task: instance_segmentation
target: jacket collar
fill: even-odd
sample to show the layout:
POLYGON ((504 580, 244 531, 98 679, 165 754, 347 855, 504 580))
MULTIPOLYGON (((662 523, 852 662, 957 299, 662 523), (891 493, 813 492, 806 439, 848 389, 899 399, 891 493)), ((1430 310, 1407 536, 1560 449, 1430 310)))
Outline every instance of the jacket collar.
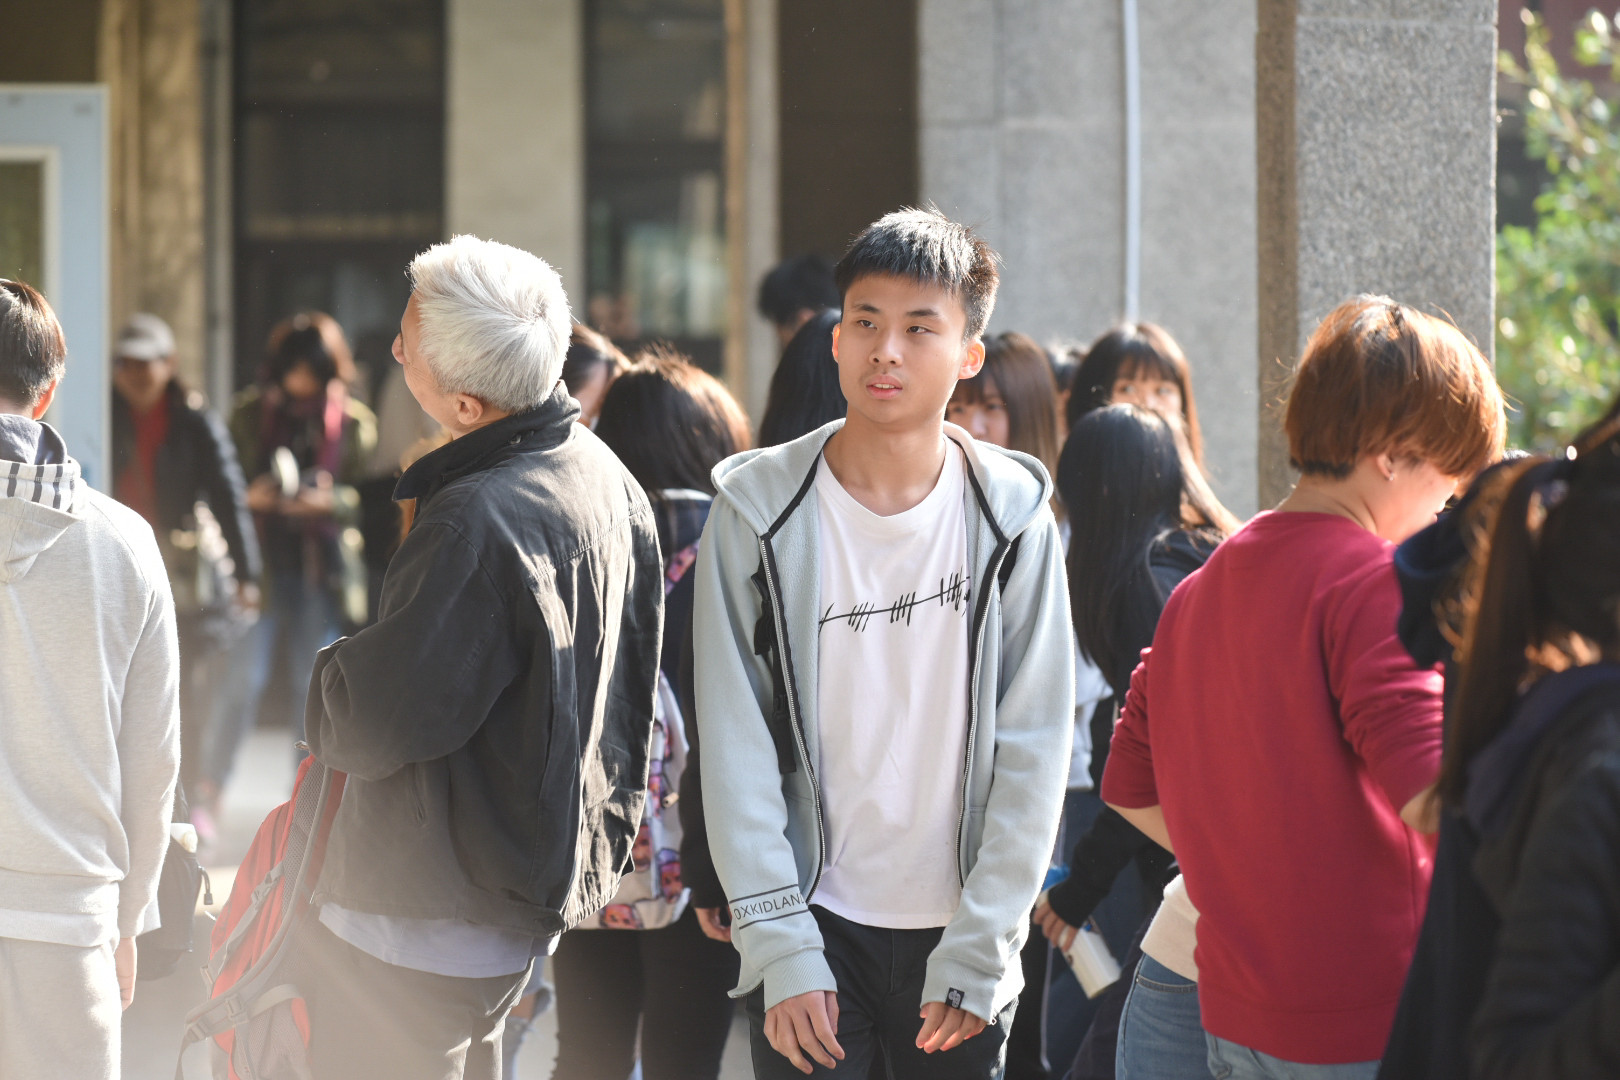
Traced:
POLYGON ((394 500, 416 499, 430 495, 452 481, 490 467, 514 453, 542 451, 562 445, 572 434, 581 410, 560 380, 551 395, 536 407, 504 418, 461 437, 419 459, 400 478, 393 495, 394 500))
MULTIPOLYGON (((802 501, 825 443, 844 424, 841 418, 781 446, 746 451, 722 461, 711 473, 720 497, 728 501, 758 534, 767 534, 802 501)), ((1032 457, 979 441, 954 424, 943 424, 944 435, 964 450, 972 487, 982 500, 988 523, 1001 539, 1017 537, 1033 522, 1051 494, 1051 482, 1043 466, 1032 457)))

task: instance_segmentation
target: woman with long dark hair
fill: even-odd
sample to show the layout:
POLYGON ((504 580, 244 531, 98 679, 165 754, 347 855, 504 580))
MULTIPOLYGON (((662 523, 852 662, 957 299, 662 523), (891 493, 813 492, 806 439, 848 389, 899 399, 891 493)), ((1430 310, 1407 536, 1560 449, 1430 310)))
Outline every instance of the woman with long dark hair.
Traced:
POLYGON ((748 424, 741 408, 717 380, 672 351, 642 353, 614 382, 604 398, 595 431, 647 493, 652 504, 665 564, 665 624, 649 798, 635 852, 636 868, 604 911, 565 937, 553 960, 560 1043, 553 1080, 625 1080, 639 1059, 644 1080, 700 1080, 717 1077, 732 1015, 730 991, 737 977, 738 957, 729 944, 710 939, 699 924, 697 906, 722 907, 726 900, 696 895, 680 853, 689 849, 674 819, 701 796, 680 773, 697 737, 689 665, 693 588, 691 571, 714 491, 710 473, 718 461, 749 447, 748 424))
POLYGON ((814 315, 802 324, 785 347, 771 380, 759 431, 759 446, 768 447, 791 441, 845 415, 847 405, 838 381, 838 371, 832 351, 833 330, 840 323, 841 313, 834 308, 814 315))
POLYGON ((968 431, 974 438, 1028 454, 1040 461, 1050 474, 1055 473, 1060 446, 1057 429, 1058 390, 1046 353, 1034 340, 1021 333, 1008 332, 984 338, 985 360, 978 375, 959 381, 947 408, 946 419, 968 431))
MULTIPOLYGON (((1073 428, 1058 465, 1057 484, 1074 517, 1068 559, 1071 611, 1081 654, 1103 672, 1114 696, 1099 713, 1101 757, 1106 760, 1107 736, 1142 650, 1151 643, 1161 613, 1174 587, 1202 564, 1237 523, 1208 489, 1174 421, 1132 404, 1107 406, 1084 415, 1073 428), (1184 508, 1190 506, 1212 526, 1188 527, 1184 508)), ((1111 944, 1117 951, 1157 906, 1171 858, 1116 812, 1101 807, 1072 849, 1069 876, 1054 886, 1036 910, 1037 921, 1053 945, 1066 950, 1080 927, 1108 896, 1111 944), (1137 880, 1110 896, 1118 874, 1134 862, 1137 880)), ((1187 950, 1170 945, 1149 955, 1147 975, 1132 969, 1099 1008, 1090 1042, 1077 1066, 1081 1075, 1107 1071, 1114 1060, 1112 1035, 1128 988, 1133 996, 1170 979, 1190 980, 1175 973, 1189 969, 1187 950)), ((1180 1045, 1203 1051, 1195 996, 1178 987, 1156 1012, 1159 1026, 1192 1023, 1180 1045)), ((1130 1074, 1140 1055, 1122 1056, 1122 1076, 1130 1074)))
POLYGON ((1193 459, 1203 467, 1203 444, 1188 361, 1178 342, 1163 328, 1152 323, 1124 323, 1107 331, 1090 345, 1072 379, 1066 404, 1066 420, 1070 430, 1083 415, 1111 404, 1134 404, 1171 418, 1179 415, 1193 459))
MULTIPOLYGON (((1565 454, 1510 462, 1483 477, 1460 514, 1460 537, 1471 553, 1449 605, 1460 630, 1455 688, 1439 783, 1449 833, 1472 857, 1437 861, 1434 892, 1466 898, 1476 885, 1489 909, 1468 919, 1463 904, 1432 913, 1424 931, 1450 941, 1427 965, 1427 985, 1446 986, 1457 1001, 1442 1019, 1443 1042, 1393 1041, 1381 1075, 1393 1078, 1435 1073, 1494 1080, 1611 1075, 1620 1061, 1620 996, 1620 762, 1620 473, 1620 404, 1618 399, 1605 418, 1580 436, 1565 454), (1433 919, 1447 912, 1455 924, 1438 928, 1433 919)), ((1415 1000, 1410 983, 1401 1014, 1437 1007, 1415 1000)))

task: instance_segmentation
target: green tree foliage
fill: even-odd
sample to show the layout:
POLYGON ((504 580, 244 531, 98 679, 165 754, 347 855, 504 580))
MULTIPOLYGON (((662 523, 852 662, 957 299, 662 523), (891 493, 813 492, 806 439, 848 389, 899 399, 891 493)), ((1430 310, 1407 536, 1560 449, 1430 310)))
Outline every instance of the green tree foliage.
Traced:
MULTIPOLYGON (((1551 449, 1600 412, 1620 385, 1620 103, 1608 99, 1589 81, 1564 75, 1549 48, 1549 34, 1540 17, 1526 11, 1527 41, 1523 66, 1505 50, 1498 59, 1504 75, 1527 88, 1526 135, 1530 156, 1544 159, 1551 180, 1535 202, 1537 220, 1533 228, 1506 226, 1499 233, 1497 249, 1497 356, 1500 381, 1520 411, 1511 415, 1513 444, 1534 449, 1551 449)), ((1606 67, 1620 84, 1615 22, 1594 10, 1577 28, 1574 59, 1583 67, 1606 67)))

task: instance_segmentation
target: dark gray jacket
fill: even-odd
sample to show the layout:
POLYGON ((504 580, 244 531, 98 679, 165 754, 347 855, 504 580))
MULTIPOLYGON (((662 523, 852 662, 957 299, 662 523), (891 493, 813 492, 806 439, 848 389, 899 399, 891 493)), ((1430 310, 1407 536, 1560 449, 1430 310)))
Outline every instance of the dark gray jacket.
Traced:
POLYGON ((363 912, 418 918, 448 918, 545 936, 572 926, 610 900, 629 859, 643 808, 662 617, 662 573, 656 532, 646 496, 609 451, 576 420, 578 407, 560 387, 543 405, 471 433, 421 459, 401 478, 395 497, 418 499, 416 523, 387 568, 377 623, 321 651, 309 695, 306 737, 320 761, 349 774, 315 899, 363 912))

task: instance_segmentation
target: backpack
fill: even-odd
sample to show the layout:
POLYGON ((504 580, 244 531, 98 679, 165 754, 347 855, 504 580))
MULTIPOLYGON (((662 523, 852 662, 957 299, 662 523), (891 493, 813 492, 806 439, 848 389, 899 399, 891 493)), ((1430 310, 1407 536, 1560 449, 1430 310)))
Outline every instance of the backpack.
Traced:
POLYGON ((582 921, 576 929, 610 929, 653 930, 672 925, 684 911, 690 896, 681 879, 680 854, 682 831, 677 804, 679 782, 685 770, 688 750, 682 714, 677 697, 667 677, 660 670, 657 681, 652 738, 650 743, 648 789, 641 822, 632 851, 633 870, 624 876, 612 900, 599 911, 582 921))
POLYGON ((299 767, 291 798, 266 816, 248 850, 212 934, 210 962, 203 971, 211 986, 211 998, 187 1014, 176 1077, 180 1080, 184 1053, 193 1043, 212 1040, 213 1075, 221 1080, 310 1080, 308 1058, 309 1020, 299 989, 283 981, 283 963, 291 937, 313 910, 309 900, 319 873, 346 776, 328 768, 310 756, 299 767))

